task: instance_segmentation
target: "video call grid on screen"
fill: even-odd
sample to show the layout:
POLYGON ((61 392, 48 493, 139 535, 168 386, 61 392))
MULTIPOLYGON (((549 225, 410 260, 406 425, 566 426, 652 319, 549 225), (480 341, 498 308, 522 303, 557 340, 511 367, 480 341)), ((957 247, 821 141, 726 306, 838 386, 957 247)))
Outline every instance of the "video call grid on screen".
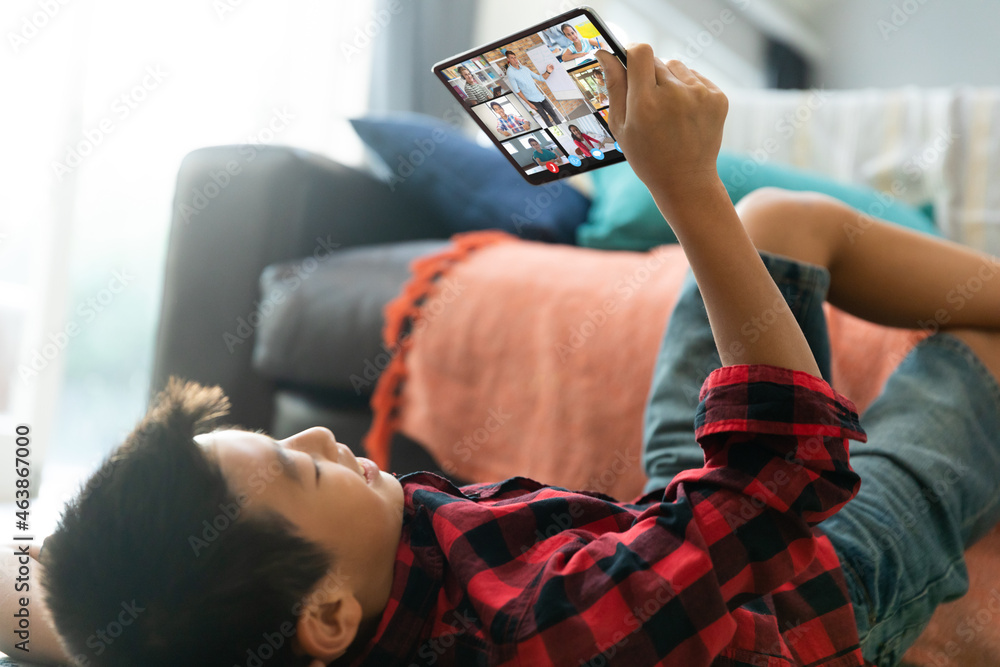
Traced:
POLYGON ((435 68, 439 76, 488 134, 509 156, 530 182, 538 184, 624 159, 608 126, 608 97, 604 73, 594 54, 599 48, 615 54, 616 47, 586 12, 560 17, 553 24, 467 58, 449 62, 447 67, 435 68))

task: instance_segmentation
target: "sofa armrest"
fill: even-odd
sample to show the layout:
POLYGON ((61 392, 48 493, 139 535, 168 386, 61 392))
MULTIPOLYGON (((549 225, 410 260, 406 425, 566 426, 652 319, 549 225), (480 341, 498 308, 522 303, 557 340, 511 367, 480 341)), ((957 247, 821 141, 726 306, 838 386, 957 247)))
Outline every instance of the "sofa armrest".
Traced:
POLYGON ((260 302, 259 278, 266 265, 306 256, 320 249, 424 238, 448 238, 449 232, 439 221, 422 218, 417 206, 368 174, 305 151, 283 147, 241 145, 199 149, 186 156, 180 168, 174 201, 151 389, 153 395, 164 387, 169 375, 221 386, 232 399, 231 422, 250 428, 270 428, 273 386, 252 371, 251 362, 255 328, 269 312, 260 302))

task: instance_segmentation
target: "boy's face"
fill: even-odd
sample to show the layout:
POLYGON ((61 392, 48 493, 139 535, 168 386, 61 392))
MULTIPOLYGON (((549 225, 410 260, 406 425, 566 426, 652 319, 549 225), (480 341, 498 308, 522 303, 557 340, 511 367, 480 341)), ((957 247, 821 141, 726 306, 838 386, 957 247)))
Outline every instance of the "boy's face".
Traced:
POLYGON ((355 456, 347 446, 339 443, 328 429, 315 427, 278 442, 263 434, 237 430, 218 431, 197 436, 196 440, 210 457, 215 457, 233 493, 242 500, 244 511, 250 514, 265 508, 277 511, 297 526, 303 536, 324 547, 335 560, 337 572, 348 579, 347 583, 363 607, 377 606, 391 575, 401 534, 404 499, 401 485, 395 477, 378 469, 373 462, 355 456))

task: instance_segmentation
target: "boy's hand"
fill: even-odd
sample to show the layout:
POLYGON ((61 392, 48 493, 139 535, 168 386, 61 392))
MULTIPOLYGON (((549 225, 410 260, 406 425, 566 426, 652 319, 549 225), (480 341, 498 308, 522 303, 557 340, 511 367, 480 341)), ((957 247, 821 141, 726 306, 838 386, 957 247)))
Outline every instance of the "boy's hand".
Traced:
POLYGON ((665 64, 655 57, 649 44, 636 44, 627 50, 628 70, 610 53, 598 51, 596 55, 605 72, 610 101, 609 126, 636 174, 651 190, 656 188, 671 197, 679 197, 718 177, 717 159, 721 144, 723 127, 728 110, 728 99, 716 85, 697 72, 689 69, 679 61, 673 60, 665 64))
POLYGON ((635 173, 649 189, 661 213, 673 229, 687 257, 703 297, 722 365, 766 364, 803 371, 820 378, 820 372, 805 337, 744 228, 716 169, 728 104, 726 96, 709 80, 676 60, 665 64, 654 57, 650 46, 641 43, 627 50, 628 72, 613 55, 598 51, 597 56, 605 72, 610 101, 609 126, 635 173), (745 324, 764 313, 773 315, 773 324, 755 339, 744 335, 745 324))

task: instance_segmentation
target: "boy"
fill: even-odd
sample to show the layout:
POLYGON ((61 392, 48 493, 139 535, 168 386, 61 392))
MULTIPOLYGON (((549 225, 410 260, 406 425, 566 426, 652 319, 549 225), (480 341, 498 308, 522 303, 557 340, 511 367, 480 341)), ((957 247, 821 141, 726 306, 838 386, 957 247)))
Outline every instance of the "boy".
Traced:
MULTIPOLYGON (((820 305, 828 288, 830 302, 883 323, 905 325, 934 311, 940 294, 984 260, 976 252, 876 223, 855 246, 843 241, 843 222, 857 216, 821 197, 760 194, 733 210, 715 167, 728 101, 711 82, 677 62, 660 63, 646 44, 629 49, 629 71, 599 52, 608 77, 613 133, 683 244, 697 283, 687 282, 665 336, 647 412, 645 464, 652 483, 670 482, 631 505, 517 479, 457 489, 441 478, 421 472, 400 481, 355 456, 324 429, 310 429, 277 444, 262 434, 209 428, 227 407, 220 391, 172 383, 123 446, 94 475, 44 546, 47 600, 60 633, 82 665, 489 665, 831 665, 894 664, 939 602, 963 593, 962 549, 1000 518, 1000 504, 990 484, 1000 473, 1000 335, 970 329, 935 335, 906 358, 875 405, 870 431, 898 447, 870 445, 858 504, 859 477, 848 464, 847 439, 866 440, 853 405, 821 379, 828 361, 820 305), (874 532, 904 525, 897 506, 915 491, 928 500, 930 518, 915 522, 895 543, 871 544, 874 532), (683 381, 707 374, 696 406, 683 394, 683 381), (692 421, 705 461, 689 462, 692 421), (939 488, 927 474, 950 471, 960 476, 939 488), (745 322, 767 321, 747 337, 745 322), (909 541, 924 538, 919 554, 909 541)), ((951 325, 1000 329, 1000 286, 983 281, 977 296, 952 314, 951 325)))

